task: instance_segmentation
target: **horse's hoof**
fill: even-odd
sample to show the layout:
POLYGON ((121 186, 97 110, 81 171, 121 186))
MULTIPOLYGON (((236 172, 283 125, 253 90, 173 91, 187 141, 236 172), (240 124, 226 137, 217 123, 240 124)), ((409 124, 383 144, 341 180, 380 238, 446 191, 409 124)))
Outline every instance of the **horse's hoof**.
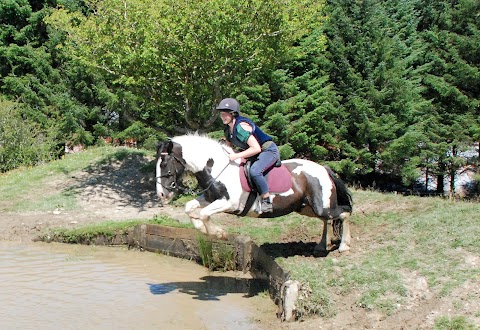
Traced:
POLYGON ((339 252, 342 253, 346 252, 350 250, 350 247, 347 245, 342 243, 342 245, 341 243, 338 249, 339 252))
POLYGON ((220 233, 219 233, 216 235, 217 239, 222 240, 228 240, 228 235, 224 232, 220 233))
POLYGON ((192 218, 190 219, 195 228, 204 234, 208 234, 205 226, 203 221, 196 219, 192 218))

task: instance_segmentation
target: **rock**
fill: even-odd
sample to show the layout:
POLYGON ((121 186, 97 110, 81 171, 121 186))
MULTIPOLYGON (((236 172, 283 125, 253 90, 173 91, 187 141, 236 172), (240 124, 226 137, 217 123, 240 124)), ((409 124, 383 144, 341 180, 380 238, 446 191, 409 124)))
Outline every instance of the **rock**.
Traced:
POLYGON ((287 322, 296 320, 296 303, 298 299, 301 285, 298 281, 291 280, 287 280, 282 286, 281 291, 282 302, 281 319, 283 321, 287 321, 287 322))

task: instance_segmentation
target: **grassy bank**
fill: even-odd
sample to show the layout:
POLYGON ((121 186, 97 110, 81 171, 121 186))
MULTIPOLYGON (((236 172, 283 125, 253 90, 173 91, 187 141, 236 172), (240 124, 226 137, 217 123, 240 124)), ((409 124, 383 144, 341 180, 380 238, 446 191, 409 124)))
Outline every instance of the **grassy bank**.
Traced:
MULTIPOLYGON (((280 260, 281 264, 292 272, 293 277, 308 282, 318 303, 311 306, 307 303, 304 307, 318 313, 328 315, 335 313, 332 297, 340 297, 354 294, 357 305, 368 310, 380 310, 388 316, 408 304, 412 294, 412 287, 417 287, 418 294, 442 297, 448 296, 467 283, 478 286, 480 278, 479 258, 480 254, 480 238, 479 204, 464 202, 455 202, 437 198, 406 197, 366 191, 354 191, 354 199, 356 204, 352 218, 353 228, 352 255, 335 257, 324 260, 314 260, 296 257, 280 260)), ((463 297, 456 302, 460 305, 468 303, 463 297)))
MULTIPOLYGON (((307 299, 300 300, 300 310, 305 314, 313 314, 334 318, 343 304, 347 303, 366 312, 377 312, 387 317, 403 310, 414 310, 424 302, 445 298, 451 302, 452 309, 435 317, 435 328, 440 329, 474 329, 480 318, 480 312, 464 313, 468 306, 480 306, 480 297, 471 289, 480 286, 480 207, 478 203, 460 202, 437 198, 406 197, 393 194, 382 194, 371 191, 353 190, 354 210, 352 217, 352 250, 346 254, 335 252, 324 258, 301 255, 278 256, 276 260, 290 273, 292 278, 302 282, 307 299)), ((141 156, 148 155, 146 151, 119 148, 99 147, 37 167, 20 169, 0 175, 0 212, 39 211, 77 208, 80 189, 75 183, 80 175, 86 176, 82 181, 89 180, 87 173, 113 161, 120 161, 133 154, 141 156), (60 182, 65 182, 62 189, 44 189, 60 182)), ((264 220, 246 218, 238 219, 237 223, 228 225, 229 232, 251 236, 258 244, 270 244, 303 238, 305 242, 314 241, 320 234, 321 224, 318 220, 292 215, 284 217, 264 220)), ((105 223, 77 229, 68 233, 71 237, 101 232, 106 235, 121 226, 131 226, 136 220, 132 219, 124 223, 105 223)), ((144 171, 153 173, 153 163, 145 158, 144 171)), ((162 218, 161 225, 176 225, 175 221, 171 222, 162 218)), ((182 199, 176 202, 182 204, 182 199)))

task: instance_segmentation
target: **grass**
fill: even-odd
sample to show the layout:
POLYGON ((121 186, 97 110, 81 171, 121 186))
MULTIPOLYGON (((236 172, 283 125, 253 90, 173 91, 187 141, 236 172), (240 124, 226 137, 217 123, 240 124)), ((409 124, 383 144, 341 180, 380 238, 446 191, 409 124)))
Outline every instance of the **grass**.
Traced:
POLYGON ((99 236, 104 236, 108 238, 112 238, 119 233, 126 233, 128 229, 133 227, 143 222, 136 220, 128 220, 126 221, 108 221, 101 223, 88 225, 72 229, 57 228, 49 230, 42 235, 45 241, 49 241, 53 240, 65 243, 77 243, 86 242, 94 239, 99 236))
POLYGON ((193 225, 181 223, 174 219, 168 216, 155 216, 154 218, 147 221, 143 219, 142 220, 136 219, 121 221, 107 221, 100 223, 95 223, 71 229, 59 228, 50 229, 42 235, 41 235, 44 241, 60 241, 66 243, 78 243, 87 242, 92 240, 99 236, 110 238, 114 237, 115 235, 127 233, 129 229, 141 224, 157 224, 165 226, 180 228, 189 228, 193 229, 193 225))
POLYGON ((73 209, 77 206, 76 198, 77 192, 74 187, 58 191, 54 191, 46 194, 45 191, 49 191, 48 187, 56 185, 60 182, 67 182, 71 179, 80 171, 88 171, 103 164, 116 160, 123 160, 128 156, 134 154, 146 154, 146 151, 132 149, 116 148, 109 146, 103 147, 95 147, 81 153, 68 155, 62 159, 50 162, 41 166, 29 168, 22 168, 11 171, 7 173, 0 174, 0 211, 45 211, 60 208, 67 210, 73 209), (43 196, 39 200, 38 196, 43 196))
MULTIPOLYGON (((290 273, 291 277, 302 282, 308 298, 299 301, 301 312, 306 315, 315 314, 327 317, 335 315, 337 302, 350 297, 359 308, 381 312, 386 315, 391 315, 408 302, 409 287, 412 281, 425 281, 428 290, 438 297, 448 297, 466 283, 478 284, 480 280, 480 269, 476 263, 467 260, 480 260, 480 221, 478 216, 479 204, 435 198, 406 197, 393 194, 381 194, 373 191, 353 190, 354 210, 351 218, 352 226, 352 250, 350 254, 332 254, 325 258, 315 258, 300 256, 280 257, 276 260, 290 273)), ((122 160, 132 153, 146 153, 142 151, 105 147, 98 147, 34 168, 23 168, 0 175, 0 212, 12 211, 47 210, 58 208, 75 208, 78 191, 74 188, 68 188, 67 182, 80 172, 92 169, 115 160, 122 160), (42 193, 45 186, 59 181, 66 182, 66 188, 46 195, 42 193)), ((246 217, 238 220, 237 225, 231 225, 226 228, 230 233, 249 235, 259 244, 285 241, 293 232, 297 238, 300 231, 308 238, 319 237, 322 224, 317 220, 293 215, 272 219, 254 219, 246 217)), ((123 230, 135 224, 136 219, 122 223, 106 223, 78 229, 63 234, 73 238, 77 236, 98 234, 109 235, 115 230, 123 230)), ((435 329, 473 329, 471 320, 464 316, 440 315, 435 324, 435 329)), ((214 258, 227 258, 229 251, 217 251, 215 257, 205 241, 206 263, 216 265, 214 258)), ((151 221, 168 226, 185 226, 173 219, 159 217, 151 221)), ((478 297, 471 295, 460 299, 466 304, 471 300, 478 302, 478 297)), ((176 205, 183 205, 191 196, 183 196, 176 201, 176 205)), ((153 171, 150 164, 145 164, 146 170, 153 171)))
MULTIPOLYGON (((316 299, 324 302, 324 308, 317 312, 322 315, 330 316, 333 302, 325 297, 357 295, 356 304, 368 310, 379 310, 388 315, 393 314, 399 306, 406 303, 408 280, 426 278, 429 289, 439 296, 447 296, 467 282, 480 278, 480 268, 466 265, 465 261, 468 256, 478 257, 480 249, 480 230, 478 214, 478 204, 466 202, 455 202, 437 198, 404 197, 391 194, 381 194, 369 191, 354 191, 354 199, 357 204, 351 219, 355 229, 352 233, 365 241, 352 242, 353 249, 363 249, 353 257, 342 256, 335 259, 319 260, 305 260, 299 256, 277 260, 297 279, 307 284, 322 296, 316 299)), ((303 308, 311 309, 308 305, 303 308)))
POLYGON ((222 243, 214 243, 203 235, 198 234, 197 238, 199 251, 203 266, 207 267, 211 272, 216 270, 221 271, 235 270, 235 252, 233 247, 229 245, 222 243))
POLYGON ((450 317, 442 316, 436 320, 433 330, 472 330, 479 329, 464 317, 460 316, 451 318, 450 317))

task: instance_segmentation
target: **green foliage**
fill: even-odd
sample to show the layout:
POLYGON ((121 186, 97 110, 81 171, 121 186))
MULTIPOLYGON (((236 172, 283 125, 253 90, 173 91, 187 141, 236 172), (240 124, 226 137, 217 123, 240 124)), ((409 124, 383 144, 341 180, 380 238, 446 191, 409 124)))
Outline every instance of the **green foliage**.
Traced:
MULTIPOLYGON (((2 32, 0 36, 0 88, 6 97, 22 102, 21 116, 36 124, 37 128, 48 133, 49 137, 58 141, 50 147, 49 153, 58 153, 58 146, 65 143, 74 144, 92 144, 95 139, 93 126, 98 123, 108 126, 112 124, 110 115, 112 108, 106 105, 104 77, 72 61, 70 55, 62 51, 60 44, 65 36, 47 27, 44 21, 58 1, 39 1, 35 2, 21 1, 5 1, 0 4, 0 22, 2 22, 2 32)), ((69 2, 71 8, 83 8, 80 3, 69 2)))
POLYGON ((33 166, 52 159, 53 155, 51 153, 53 143, 47 133, 39 130, 35 124, 22 118, 19 105, 11 102, 0 99, 0 172, 5 172, 21 166, 33 166))
POLYGON ((406 163, 405 158, 413 158, 408 154, 400 154, 389 150, 392 145, 407 132, 408 128, 416 119, 413 114, 422 103, 419 73, 413 69, 422 54, 422 45, 414 30, 418 20, 414 10, 415 1, 392 2, 388 1, 368 1, 352 3, 347 0, 333 1, 329 9, 329 20, 326 27, 328 51, 327 57, 330 61, 329 79, 341 100, 340 105, 343 116, 342 139, 354 147, 352 151, 347 153, 349 159, 355 159, 361 168, 357 173, 362 175, 378 171, 377 166, 380 162, 383 172, 400 174, 392 165, 406 163), (383 162, 384 154, 388 157, 388 161, 383 162))
POLYGON ((286 3, 271 1, 156 1, 147 0, 143 1, 129 1, 127 6, 116 1, 87 2, 97 14, 87 16, 61 9, 52 14, 47 22, 67 32, 71 39, 65 44, 81 62, 103 70, 119 85, 123 86, 136 95, 143 97, 144 106, 138 116, 155 121, 160 125, 170 127, 186 124, 192 129, 209 126, 215 118, 214 105, 222 95, 229 93, 254 71, 269 64, 275 57, 290 30, 296 30, 291 24, 287 24, 288 14, 286 3), (224 86, 229 86, 227 91, 224 86))
POLYGON ((419 169, 422 164, 421 152, 418 146, 425 143, 426 138, 422 133, 414 131, 407 131, 403 136, 399 137, 389 145, 389 148, 382 153, 382 156, 384 171, 402 178, 403 183, 407 186, 411 186, 416 181, 420 175, 419 169))
POLYGON ((287 143, 281 146, 279 146, 280 158, 282 160, 286 160, 291 158, 294 156, 295 152, 291 145, 287 143))
POLYGON ((478 155, 466 159, 463 153, 480 140, 480 65, 478 56, 480 41, 479 2, 474 0, 447 1, 415 0, 324 1, 258 0, 198 1, 148 0, 106 1, 60 0, 46 1, 8 0, 0 3, 0 91, 6 98, 23 104, 17 112, 33 129, 33 135, 48 131, 48 140, 57 142, 44 144, 46 154, 55 155, 63 143, 91 145, 100 141, 102 136, 136 137, 140 145, 153 150, 157 140, 193 130, 216 132, 221 127, 214 106, 224 96, 238 97, 242 105, 242 112, 253 119, 274 138, 279 146, 285 146, 283 158, 300 157, 327 163, 349 180, 384 176, 410 187, 421 169, 439 177, 437 190, 443 191, 443 177, 450 176, 452 183, 465 165, 478 166, 478 155))
POLYGON ((323 55, 325 40, 322 33, 323 20, 320 16, 318 22, 311 26, 309 34, 296 40, 295 46, 290 48, 279 68, 269 76, 269 84, 272 97, 271 104, 266 108, 265 119, 265 126, 276 138, 279 145, 288 144, 292 146, 297 157, 306 157, 316 161, 322 161, 326 159, 338 159, 342 157, 339 147, 340 139, 339 121, 343 118, 338 106, 337 98, 330 85, 324 69, 328 63, 323 55))
MULTIPOLYGON (((428 140, 426 146, 430 152, 428 166, 432 172, 440 176, 449 175, 453 177, 459 172, 464 164, 459 154, 469 149, 473 141, 478 141, 478 128, 480 123, 478 113, 480 102, 478 95, 480 86, 479 69, 480 61, 477 56, 479 49, 479 34, 480 24, 477 16, 480 9, 478 2, 467 0, 454 3, 447 1, 432 2, 428 1, 421 1, 422 21, 418 32, 425 41, 427 47, 425 58, 427 62, 424 81, 425 88, 424 97, 432 100, 432 109, 421 113, 419 123, 425 127, 428 140)), ((436 190, 443 190, 440 180, 436 190)))

